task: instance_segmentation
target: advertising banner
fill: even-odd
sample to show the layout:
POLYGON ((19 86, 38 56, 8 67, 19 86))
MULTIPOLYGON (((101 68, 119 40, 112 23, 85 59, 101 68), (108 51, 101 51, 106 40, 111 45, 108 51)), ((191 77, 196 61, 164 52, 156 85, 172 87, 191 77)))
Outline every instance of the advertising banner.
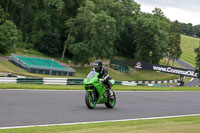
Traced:
POLYGON ((157 65, 143 62, 139 62, 130 60, 122 60, 124 61, 120 60, 112 59, 110 62, 110 64, 114 64, 119 65, 133 67, 139 69, 143 69, 147 70, 158 71, 166 73, 174 74, 179 75, 193 77, 197 78, 197 72, 196 74, 195 70, 186 69, 174 67, 169 66, 157 65))

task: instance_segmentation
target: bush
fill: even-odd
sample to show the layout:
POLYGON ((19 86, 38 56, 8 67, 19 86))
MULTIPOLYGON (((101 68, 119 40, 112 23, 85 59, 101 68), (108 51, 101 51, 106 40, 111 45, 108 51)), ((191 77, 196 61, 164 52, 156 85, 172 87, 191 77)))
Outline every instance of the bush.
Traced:
POLYGON ((17 42, 19 37, 18 35, 18 31, 14 23, 8 20, 5 21, 5 22, 0 25, 0 53, 5 53, 11 50, 16 42, 17 42))
POLYGON ((47 33, 43 33, 45 34, 40 38, 39 39, 34 45, 35 48, 41 52, 42 52, 48 55, 52 55, 59 54, 61 49, 61 45, 60 36, 58 33, 54 33, 48 32, 47 33))

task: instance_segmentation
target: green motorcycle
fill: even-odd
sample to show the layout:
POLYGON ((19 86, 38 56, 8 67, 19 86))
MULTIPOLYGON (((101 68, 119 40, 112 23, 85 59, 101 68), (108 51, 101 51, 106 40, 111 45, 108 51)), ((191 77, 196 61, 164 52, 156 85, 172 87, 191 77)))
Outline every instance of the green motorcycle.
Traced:
MULTIPOLYGON (((113 95, 109 97, 107 93, 106 87, 105 86, 98 77, 99 73, 94 72, 96 71, 92 71, 88 74, 87 79, 84 79, 84 86, 86 90, 85 99, 86 104, 89 109, 94 109, 97 103, 98 104, 106 104, 104 105, 108 108, 114 108, 114 107, 116 103, 116 96, 113 90, 113 95)), ((114 80, 110 80, 110 81, 113 86, 115 82, 114 80)))

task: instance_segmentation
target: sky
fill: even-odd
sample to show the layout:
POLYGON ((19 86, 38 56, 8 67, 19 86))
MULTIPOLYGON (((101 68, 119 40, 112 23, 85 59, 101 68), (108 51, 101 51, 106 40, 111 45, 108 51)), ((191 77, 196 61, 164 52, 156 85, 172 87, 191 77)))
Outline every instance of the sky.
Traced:
POLYGON ((154 7, 161 8, 161 9, 166 17, 167 17, 172 21, 178 20, 179 22, 188 23, 193 23, 191 24, 196 25, 200 24, 200 0, 134 0, 141 5, 141 11, 145 12, 152 13, 152 9, 153 10, 156 8, 154 7))

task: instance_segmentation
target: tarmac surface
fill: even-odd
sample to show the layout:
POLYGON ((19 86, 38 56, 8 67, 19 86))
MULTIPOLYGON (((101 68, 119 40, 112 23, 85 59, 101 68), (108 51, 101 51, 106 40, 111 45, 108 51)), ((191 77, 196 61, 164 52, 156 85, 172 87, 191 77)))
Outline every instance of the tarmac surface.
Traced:
POLYGON ((200 92, 134 92, 116 92, 117 99, 117 103, 114 109, 108 109, 103 105, 97 105, 95 109, 91 110, 87 108, 84 99, 85 91, 53 91, 31 90, 0 90, 0 127, 26 126, 33 125, 56 124, 66 123, 81 122, 99 121, 110 120, 131 119, 140 118, 157 117, 168 116, 185 115, 194 114, 200 114, 200 92))
MULTIPOLYGON (((178 60, 175 61, 182 66, 187 69, 195 70, 195 68, 189 64, 183 61, 178 59, 178 60)), ((194 78, 191 82, 185 83, 184 87, 185 86, 200 86, 200 82, 198 78, 194 78)))

